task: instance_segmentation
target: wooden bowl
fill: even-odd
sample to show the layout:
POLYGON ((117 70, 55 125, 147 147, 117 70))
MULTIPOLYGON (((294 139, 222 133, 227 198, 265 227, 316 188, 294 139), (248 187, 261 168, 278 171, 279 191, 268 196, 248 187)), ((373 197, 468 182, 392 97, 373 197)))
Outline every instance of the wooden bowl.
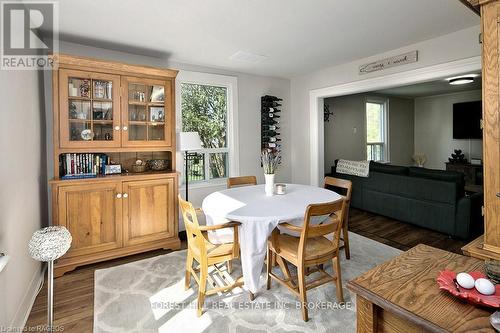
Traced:
POLYGON ((147 168, 147 167, 144 163, 144 165, 133 164, 131 168, 132 170, 132 172, 137 173, 145 172, 147 168))

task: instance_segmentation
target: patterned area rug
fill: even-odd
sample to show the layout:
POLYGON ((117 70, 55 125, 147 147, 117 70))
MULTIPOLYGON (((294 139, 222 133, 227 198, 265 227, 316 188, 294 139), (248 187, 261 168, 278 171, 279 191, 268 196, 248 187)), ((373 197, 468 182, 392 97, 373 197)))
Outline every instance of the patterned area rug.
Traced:
MULTIPOLYGON (((193 278, 190 289, 184 291, 184 271, 186 255, 185 250, 101 270, 95 272, 94 333, 117 332, 135 332, 139 333, 152 332, 239 332, 355 332, 355 297, 344 287, 348 281, 379 264, 401 253, 401 251, 350 232, 351 248, 351 260, 345 260, 342 253, 341 265, 345 305, 336 304, 335 284, 327 284, 309 291, 307 295, 309 304, 309 322, 303 322, 300 309, 297 305, 298 299, 284 287, 273 281, 270 291, 265 289, 265 273, 261 275, 261 289, 253 303, 249 301, 248 293, 239 288, 227 293, 206 297, 204 314, 198 318, 196 314, 197 285, 193 278)), ((233 277, 238 277, 241 273, 238 261, 233 264, 233 277)), ((218 275, 212 274, 213 278, 217 283, 218 275)), ((331 273, 331 265, 324 268, 331 273)))

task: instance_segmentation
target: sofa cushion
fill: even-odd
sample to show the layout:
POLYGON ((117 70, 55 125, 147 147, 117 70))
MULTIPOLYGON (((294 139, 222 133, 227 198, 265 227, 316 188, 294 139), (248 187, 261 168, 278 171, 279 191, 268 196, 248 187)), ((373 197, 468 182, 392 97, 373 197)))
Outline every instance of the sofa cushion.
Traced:
POLYGON ((390 174, 403 175, 408 175, 409 171, 408 167, 403 166, 399 166, 381 163, 380 163, 372 161, 370 163, 370 172, 374 171, 375 172, 390 174))
MULTIPOLYGON (((375 192, 381 192, 399 196, 403 198, 427 201, 434 201, 440 203, 455 205, 457 198, 457 186, 455 182, 436 181, 436 180, 400 175, 387 174, 378 172, 370 172, 370 177, 363 182, 363 188, 375 192)), ((369 200, 365 196, 362 200, 369 200)))
POLYGON ((415 177, 436 180, 440 181, 451 182, 455 183, 457 186, 457 198, 464 196, 465 177, 463 173, 452 171, 439 170, 422 168, 418 167, 409 167, 409 177, 415 177))

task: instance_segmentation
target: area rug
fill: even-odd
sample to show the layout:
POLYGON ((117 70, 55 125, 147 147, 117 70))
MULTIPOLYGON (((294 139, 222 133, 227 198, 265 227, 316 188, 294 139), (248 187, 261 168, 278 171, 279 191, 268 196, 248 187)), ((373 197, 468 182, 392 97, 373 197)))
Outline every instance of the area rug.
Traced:
MULTIPOLYGON (((307 292, 310 321, 303 322, 297 298, 284 287, 274 281, 270 290, 265 289, 265 274, 261 274, 261 289, 253 302, 249 301, 248 293, 237 287, 230 292, 206 297, 204 314, 200 317, 196 316, 197 285, 193 278, 190 289, 184 291, 184 273, 186 254, 185 250, 109 268, 95 271, 94 328, 94 333, 119 332, 147 333, 152 332, 214 332, 218 333, 227 332, 355 332, 355 295, 350 293, 345 286, 348 281, 368 270, 398 255, 401 251, 350 232, 351 259, 346 261, 342 253, 341 267, 345 304, 336 303, 335 284, 326 284, 307 292)), ((238 277, 241 273, 240 266, 236 260, 231 276, 238 277)), ((331 265, 324 268, 331 273, 331 265)))

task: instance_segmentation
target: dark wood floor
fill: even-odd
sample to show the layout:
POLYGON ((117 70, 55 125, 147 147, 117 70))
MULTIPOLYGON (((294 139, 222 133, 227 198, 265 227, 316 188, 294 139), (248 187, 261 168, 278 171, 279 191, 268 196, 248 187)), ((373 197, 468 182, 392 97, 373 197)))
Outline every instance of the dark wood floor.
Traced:
MULTIPOLYGON (((94 276, 94 270, 123 264, 134 261, 168 253, 169 251, 160 250, 82 267, 55 280, 54 312, 55 324, 64 328, 64 332, 81 333, 92 332, 93 324, 94 276)), ((421 243, 461 254, 460 249, 466 242, 452 239, 445 235, 380 216, 358 210, 352 209, 350 213, 349 229, 353 232, 377 241, 402 250, 406 250, 421 243)), ((41 328, 37 329, 37 325, 46 325, 46 283, 37 297, 27 322, 27 331, 34 332, 42 332, 41 328)))
POLYGON ((351 209, 349 219, 349 230, 355 233, 399 249, 405 251, 421 243, 455 253, 462 254, 461 247, 469 242, 450 238, 444 234, 415 226, 385 217, 355 209, 351 209))

